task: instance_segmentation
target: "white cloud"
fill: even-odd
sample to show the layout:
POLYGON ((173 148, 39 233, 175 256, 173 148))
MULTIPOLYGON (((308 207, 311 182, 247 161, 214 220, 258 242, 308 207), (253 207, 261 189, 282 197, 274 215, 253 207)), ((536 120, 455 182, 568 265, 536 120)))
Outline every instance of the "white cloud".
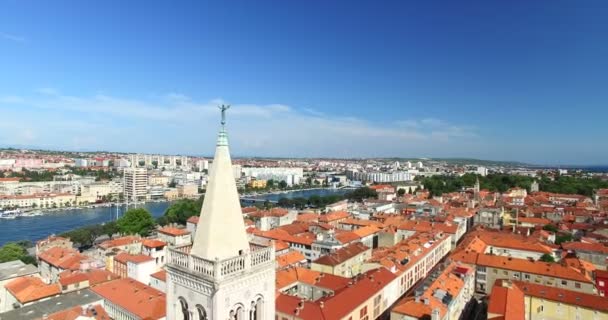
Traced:
MULTIPOLYGON (((0 109, 11 111, 5 113, 5 120, 17 124, 0 130, 5 139, 0 143, 11 144, 12 139, 42 146, 96 150, 107 150, 160 153, 208 154, 212 152, 219 123, 218 105, 228 103, 220 98, 202 103, 182 94, 174 93, 159 96, 152 101, 117 97, 105 94, 89 96, 74 96, 62 94, 53 88, 38 89, 39 94, 31 97, 8 96, 0 99, 0 109), (31 135, 17 136, 16 132, 30 130, 31 135)), ((240 155, 279 156, 327 156, 346 157, 369 156, 448 156, 461 151, 461 141, 477 139, 474 127, 455 125, 439 119, 410 119, 386 122, 373 122, 355 117, 333 117, 309 108, 300 109, 282 104, 263 105, 234 103, 228 113, 228 126, 233 153, 240 155)))
POLYGON ((11 41, 21 43, 26 43, 27 41, 28 40, 24 37, 12 34, 1 32, 0 33, 0 38, 11 41))

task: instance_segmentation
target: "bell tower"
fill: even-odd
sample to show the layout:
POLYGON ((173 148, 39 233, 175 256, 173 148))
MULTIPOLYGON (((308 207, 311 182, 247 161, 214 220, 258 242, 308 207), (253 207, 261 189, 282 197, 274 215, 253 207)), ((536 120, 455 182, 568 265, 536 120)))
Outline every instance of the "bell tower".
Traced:
POLYGON ((273 246, 262 249, 251 249, 248 241, 238 194, 233 174, 226 128, 226 112, 230 106, 220 106, 222 118, 213 164, 210 169, 209 179, 197 229, 191 251, 169 248, 167 268, 167 320, 273 320, 275 316, 275 259, 273 246))

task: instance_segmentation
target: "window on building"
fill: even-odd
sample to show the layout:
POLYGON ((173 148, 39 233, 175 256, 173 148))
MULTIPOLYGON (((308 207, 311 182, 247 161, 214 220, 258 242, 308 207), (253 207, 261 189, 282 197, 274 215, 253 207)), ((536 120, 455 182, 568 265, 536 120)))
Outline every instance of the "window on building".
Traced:
POLYGON ((543 305, 539 306, 537 309, 537 313, 540 313, 544 311, 544 309, 543 305))
POLYGON ((182 319, 185 320, 190 320, 190 316, 188 308, 188 305, 185 299, 180 297, 179 300, 180 305, 181 307, 182 319))
POLYGON ((196 308, 198 316, 198 320, 209 320, 207 314, 206 310, 201 305, 197 305, 196 308))
POLYGON ((508 275, 508 271, 504 270, 503 273, 503 275, 507 276, 508 275))
POLYGON ((577 282, 575 282, 575 288, 580 289, 581 287, 581 283, 577 282))
POLYGON ((562 286, 567 286, 567 281, 566 280, 562 280, 561 283, 562 286))
POLYGON ((374 300, 374 306, 376 306, 380 304, 381 300, 381 295, 379 295, 375 297, 374 300))
POLYGON ((497 271, 497 269, 493 269, 493 273, 495 274, 499 273, 497 271))
POLYGON ((366 306, 360 309, 360 318, 362 318, 367 315, 368 311, 367 310, 367 306, 366 306))
POLYGON ((605 285, 605 282, 603 280, 599 280, 601 281, 598 281, 598 285, 602 287, 606 286, 605 285))
POLYGON ((478 272, 486 272, 486 267, 481 267, 481 266, 477 268, 478 272))

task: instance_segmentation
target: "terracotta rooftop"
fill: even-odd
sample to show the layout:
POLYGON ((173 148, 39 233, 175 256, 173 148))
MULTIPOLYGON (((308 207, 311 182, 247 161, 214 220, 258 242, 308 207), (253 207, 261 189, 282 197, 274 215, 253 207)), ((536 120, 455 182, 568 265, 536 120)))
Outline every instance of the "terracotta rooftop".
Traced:
POLYGON ((346 287, 351 280, 347 278, 299 267, 290 267, 276 272, 276 288, 278 290, 295 285, 299 282, 309 285, 334 291, 337 291, 346 287))
POLYGON ((99 305, 94 305, 87 308, 78 306, 65 310, 48 315, 45 319, 50 320, 77 320, 84 316, 88 319, 103 320, 111 320, 110 316, 108 315, 103 306, 99 305))
POLYGON ((71 271, 67 270, 59 274, 59 282, 62 286, 66 286, 71 284, 80 283, 85 281, 89 281, 89 286, 93 286, 109 281, 114 280, 120 278, 111 272, 104 269, 94 269, 87 271, 71 271))
POLYGON ((351 215, 350 214, 344 211, 334 211, 336 212, 331 212, 324 215, 319 216, 318 221, 321 222, 325 222, 327 223, 347 218, 351 215))
POLYGON ((276 258, 277 267, 280 269, 284 268, 291 265, 297 264, 302 262, 306 262, 306 257, 299 251, 296 250, 292 250, 282 255, 277 255, 276 258))
POLYGON ((61 290, 58 284, 45 284, 39 277, 27 276, 25 277, 17 278, 7 283, 4 287, 22 304, 23 304, 39 300, 61 294, 61 290))
POLYGON ((299 319, 306 320, 320 320, 341 319, 355 310, 362 304, 374 296, 388 285, 392 281, 397 277, 384 268, 379 268, 367 272, 349 281, 346 287, 332 295, 325 297, 313 302, 308 301, 304 301, 301 308, 297 308, 302 300, 296 297, 280 294, 276 301, 276 311, 295 316, 299 319))
POLYGON ((165 227, 157 230, 159 231, 158 232, 172 236, 181 236, 186 235, 191 233, 188 230, 179 228, 171 227, 165 227))
POLYGON ((460 275, 467 275, 474 278, 475 272, 473 266, 456 263, 451 263, 438 277, 420 297, 422 301, 418 301, 407 299, 402 303, 393 308, 392 312, 406 315, 417 318, 431 317, 431 313, 433 309, 439 309, 441 318, 443 318, 448 309, 447 305, 442 301, 443 296, 439 297, 435 295, 439 291, 448 293, 455 298, 460 294, 464 287, 465 283, 460 275), (423 302, 425 298, 428 303, 423 302))
POLYGON ((299 214, 296 219, 299 221, 306 221, 308 222, 313 221, 317 221, 320 216, 320 215, 313 213, 302 213, 304 214, 299 214))
POLYGON ((145 247, 152 248, 161 248, 166 246, 167 244, 166 242, 156 239, 146 239, 142 241, 142 245, 145 247))
POLYGON ((563 249, 567 250, 580 251, 600 253, 606 255, 608 255, 608 247, 602 244, 596 243, 571 242, 565 242, 561 244, 563 249))
POLYGON ((61 269, 76 270, 80 269, 80 263, 84 260, 88 260, 89 258, 79 253, 77 250, 58 247, 52 247, 38 255, 38 259, 61 269))
POLYGON ((357 256, 371 249, 360 242, 356 242, 344 247, 337 250, 327 255, 320 257, 312 263, 331 266, 335 266, 340 264, 357 256))
POLYGON ((105 241, 98 245, 99 247, 103 249, 107 249, 121 246, 125 246, 127 245, 141 242, 143 240, 138 236, 124 236, 126 237, 122 237, 105 241))
POLYGON ((164 293, 151 287, 129 278, 125 278, 108 282, 92 288, 92 291, 98 294, 111 303, 142 319, 160 319, 166 317, 166 298, 164 293))
POLYGON ((488 308, 488 319, 516 320, 520 320, 525 318, 524 294, 517 286, 503 286, 500 279, 497 281, 493 287, 489 297, 488 308))
POLYGON ((419 220, 406 220, 397 228, 402 230, 421 231, 426 232, 436 230, 440 230, 444 232, 452 234, 456 234, 457 230, 457 224, 453 223, 434 223, 429 221, 419 220))
POLYGON ((116 261, 122 263, 132 262, 137 264, 155 260, 151 257, 146 255, 138 254, 137 255, 131 254, 124 252, 122 252, 120 253, 114 257, 114 261, 116 261))
POLYGON ((159 271, 150 275, 152 277, 164 282, 166 282, 166 271, 164 270, 160 270, 162 271, 159 271))

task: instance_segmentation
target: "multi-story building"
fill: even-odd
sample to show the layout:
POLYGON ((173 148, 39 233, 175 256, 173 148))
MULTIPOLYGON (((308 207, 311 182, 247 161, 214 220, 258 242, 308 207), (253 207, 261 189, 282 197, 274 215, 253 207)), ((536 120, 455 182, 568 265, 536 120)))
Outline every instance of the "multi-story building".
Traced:
POLYGON ((243 167, 241 170, 243 174, 247 177, 252 177, 259 180, 264 180, 285 181, 289 186, 299 184, 303 177, 303 168, 270 167, 243 167))
POLYGON ((146 200, 147 195, 148 183, 147 170, 144 168, 125 168, 124 171, 124 182, 123 182, 125 198, 129 201, 133 202, 137 202, 146 200))
POLYGON ((158 237, 161 241, 165 242, 171 246, 178 246, 176 247, 188 245, 192 243, 191 233, 186 229, 168 226, 157 230, 158 237))
POLYGON ((95 286, 91 290, 103 298, 104 302, 104 307, 111 319, 122 320, 136 320, 140 319, 161 320, 166 318, 171 319, 167 316, 166 307, 166 297, 164 293, 147 285, 133 279, 125 278, 108 282, 95 286))
POLYGON ((409 171, 378 172, 371 172, 352 170, 346 171, 348 179, 368 182, 381 183, 400 182, 407 181, 411 181, 415 178, 415 174, 409 171))
POLYGON ((605 298, 597 295, 583 293, 566 289, 514 280, 500 280, 495 285, 490 295, 488 307, 488 319, 518 319, 533 320, 550 319, 603 320, 608 319, 608 305, 605 298))
POLYGON ((429 286, 423 293, 417 294, 414 300, 409 299, 405 299, 403 303, 397 305, 391 312, 391 320, 414 320, 423 319, 454 320, 463 319, 462 314, 466 306, 471 302, 475 289, 475 267, 469 265, 457 263, 451 263, 429 286))
POLYGON ((477 266, 476 290, 481 293, 488 294, 490 293, 495 282, 500 279, 508 279, 522 281, 537 284, 541 284, 553 287, 585 293, 592 294, 596 294, 596 289, 590 275, 584 270, 580 270, 557 263, 550 263, 539 261, 492 255, 480 254, 479 253, 457 253, 451 256, 453 259, 477 266))
POLYGON ((357 242, 335 251, 327 255, 321 257, 313 261, 311 265, 311 269, 317 271, 350 278, 359 274, 362 272, 363 263, 371 257, 371 248, 366 246, 363 243, 357 242))

